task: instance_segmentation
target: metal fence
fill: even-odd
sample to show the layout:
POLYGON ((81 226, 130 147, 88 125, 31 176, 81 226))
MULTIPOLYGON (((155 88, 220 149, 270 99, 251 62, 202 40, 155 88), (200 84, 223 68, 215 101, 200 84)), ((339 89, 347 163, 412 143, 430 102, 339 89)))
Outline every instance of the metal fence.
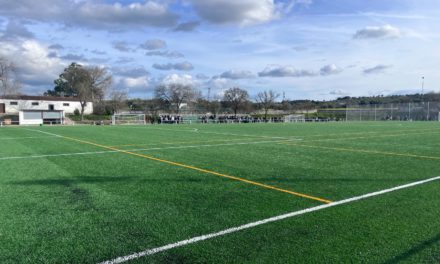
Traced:
POLYGON ((440 102, 420 102, 418 103, 383 104, 365 105, 348 105, 346 111, 346 121, 384 121, 388 120, 405 121, 440 121, 440 102))

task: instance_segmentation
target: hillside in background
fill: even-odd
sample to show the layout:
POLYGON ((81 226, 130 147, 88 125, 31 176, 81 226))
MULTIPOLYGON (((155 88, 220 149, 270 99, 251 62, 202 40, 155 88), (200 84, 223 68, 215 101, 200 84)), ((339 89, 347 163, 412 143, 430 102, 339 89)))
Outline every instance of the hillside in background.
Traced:
POLYGON ((380 104, 400 103, 419 102, 440 102, 440 93, 429 93, 425 94, 402 95, 382 96, 375 96, 353 97, 349 97, 349 96, 337 98, 336 100, 328 101, 300 100, 294 100, 285 102, 280 105, 285 107, 290 106, 292 110, 317 109, 340 108, 344 108, 348 105, 357 105, 380 104))

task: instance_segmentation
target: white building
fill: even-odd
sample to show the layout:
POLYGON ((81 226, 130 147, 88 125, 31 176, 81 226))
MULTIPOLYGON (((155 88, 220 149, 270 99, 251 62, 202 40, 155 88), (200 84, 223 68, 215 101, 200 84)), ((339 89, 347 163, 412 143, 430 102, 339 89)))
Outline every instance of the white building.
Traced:
MULTIPOLYGON (((66 114, 73 114, 75 110, 81 111, 81 105, 77 98, 61 97, 39 96, 24 96, 20 95, 18 96, 0 96, 0 114, 5 114, 18 115, 20 111, 32 111, 36 110, 49 111, 62 111, 66 114)), ((93 103, 88 101, 84 110, 84 114, 93 114, 93 103)))

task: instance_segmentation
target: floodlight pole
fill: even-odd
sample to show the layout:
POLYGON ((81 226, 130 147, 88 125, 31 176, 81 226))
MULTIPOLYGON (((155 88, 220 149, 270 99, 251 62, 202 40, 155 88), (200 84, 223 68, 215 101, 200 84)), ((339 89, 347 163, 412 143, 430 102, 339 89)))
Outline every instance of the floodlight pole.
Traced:
POLYGON ((427 107, 427 121, 429 121, 430 117, 430 103, 428 100, 427 107))
POLYGON ((375 106, 374 113, 375 121, 377 121, 377 106, 375 103, 374 108, 375 106))

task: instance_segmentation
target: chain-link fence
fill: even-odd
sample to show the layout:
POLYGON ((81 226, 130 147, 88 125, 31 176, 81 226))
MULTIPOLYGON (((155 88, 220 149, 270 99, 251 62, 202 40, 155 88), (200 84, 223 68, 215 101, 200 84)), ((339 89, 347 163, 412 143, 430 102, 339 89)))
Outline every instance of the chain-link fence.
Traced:
POLYGON ((440 102, 420 102, 418 103, 383 104, 371 105, 348 105, 346 111, 346 121, 383 121, 387 120, 408 121, 440 121, 440 102))

